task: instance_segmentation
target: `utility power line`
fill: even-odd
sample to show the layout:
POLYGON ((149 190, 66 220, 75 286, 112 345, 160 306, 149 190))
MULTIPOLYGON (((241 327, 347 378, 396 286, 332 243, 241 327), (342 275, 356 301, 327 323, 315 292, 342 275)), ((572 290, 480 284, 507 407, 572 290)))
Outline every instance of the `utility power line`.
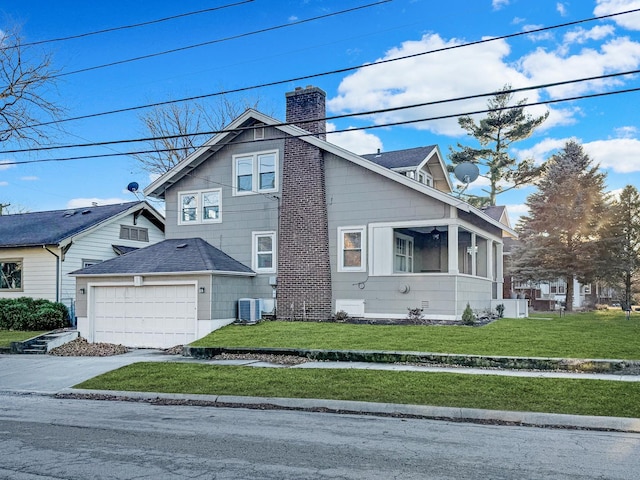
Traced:
POLYGON ((59 78, 104 68, 133 62, 165 55, 188 50, 214 44, 242 38, 307 23, 314 21, 344 14, 368 8, 392 1, 393 0, 381 0, 377 2, 323 15, 301 20, 291 22, 231 36, 176 48, 154 53, 94 66, 76 70, 51 76, 51 78, 59 78))
MULTIPOLYGON (((166 17, 133 24, 119 26, 62 37, 30 42, 21 44, 20 47, 34 46, 48 43, 59 42, 82 38, 128 29, 132 29, 173 20, 186 17, 212 12, 253 2, 255 0, 244 0, 233 3, 195 11, 187 12, 166 17)), ((18 46, 12 46, 11 48, 18 48, 18 46)))
MULTIPOLYGON (((289 83, 293 83, 357 70, 418 57, 430 54, 457 49, 490 42, 507 39, 580 24, 631 13, 640 12, 640 8, 606 15, 588 18, 541 28, 498 36, 461 44, 444 47, 395 58, 378 61, 356 66, 337 69, 308 75, 232 89, 177 99, 151 103, 118 109, 72 117, 25 126, 18 129, 33 128, 87 119, 168 105, 245 92, 289 83)), ((6 134, 6 130, 0 132, 6 134)))
MULTIPOLYGON (((494 96, 498 93, 517 93, 526 91, 551 88, 559 86, 636 74, 640 73, 640 69, 627 71, 555 82, 530 86, 477 94, 419 103, 409 105, 338 115, 330 116, 310 121, 326 121, 356 117, 368 116, 423 107, 494 96)), ((139 138, 86 143, 37 147, 0 151, 0 154, 7 154, 57 150, 61 149, 103 146, 119 144, 147 142, 178 138, 186 136, 209 136, 222 133, 227 133, 238 129, 228 130, 223 129, 199 132, 184 132, 179 134, 139 138)), ((278 127, 294 124, 290 122, 283 122, 272 126, 278 127)))
MULTIPOLYGON (((640 92, 640 87, 627 89, 568 97, 560 99, 554 99, 497 108, 490 108, 460 113, 451 114, 380 124, 361 127, 336 130, 329 134, 383 128, 404 125, 468 116, 518 108, 522 108, 543 105, 615 95, 627 93, 640 92)), ((126 156, 131 156, 150 153, 167 152, 182 150, 181 148, 167 148, 163 149, 144 150, 121 153, 100 154, 70 157, 15 161, 10 161, 3 163, 6 165, 15 165, 39 163, 57 162, 126 156)), ((309 133, 293 136, 297 138, 314 137, 318 134, 309 133)), ((269 141, 280 140, 293 137, 289 135, 269 139, 269 141)), ((235 143, 252 143, 256 140, 249 140, 247 141, 241 141, 235 143)), ((202 148, 204 144, 195 149, 202 148)))

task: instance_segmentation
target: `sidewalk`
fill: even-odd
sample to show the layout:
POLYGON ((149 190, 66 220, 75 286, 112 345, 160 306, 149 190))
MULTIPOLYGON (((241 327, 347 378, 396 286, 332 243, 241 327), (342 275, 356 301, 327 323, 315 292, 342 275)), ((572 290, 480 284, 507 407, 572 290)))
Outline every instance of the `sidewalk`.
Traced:
POLYGON ((84 390, 72 388, 76 384, 100 374, 137 362, 171 362, 245 366, 256 368, 274 367, 281 368, 332 368, 407 371, 440 372, 479 375, 498 375, 545 378, 563 378, 636 382, 640 381, 640 376, 540 371, 506 370, 456 367, 445 367, 357 362, 308 362, 296 365, 284 365, 255 360, 206 360, 165 354, 157 350, 136 350, 126 354, 112 357, 58 357, 46 355, 0 355, 0 394, 28 394, 85 396, 89 398, 138 399, 150 401, 166 400, 174 402, 180 402, 251 408, 279 408, 340 413, 398 416, 409 416, 430 419, 510 424, 565 428, 579 428, 640 433, 640 419, 488 410, 474 409, 314 399, 245 397, 239 396, 172 394, 148 392, 127 392, 84 390))

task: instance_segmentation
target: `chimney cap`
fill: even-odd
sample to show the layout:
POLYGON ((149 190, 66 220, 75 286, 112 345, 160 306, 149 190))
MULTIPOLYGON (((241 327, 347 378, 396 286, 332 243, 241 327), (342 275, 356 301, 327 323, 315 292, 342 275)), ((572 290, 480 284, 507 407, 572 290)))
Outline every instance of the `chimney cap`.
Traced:
POLYGON ((306 94, 314 93, 318 93, 325 97, 326 97, 326 92, 320 88, 315 86, 310 85, 305 88, 301 87, 295 87, 294 91, 285 93, 286 98, 287 97, 306 94))

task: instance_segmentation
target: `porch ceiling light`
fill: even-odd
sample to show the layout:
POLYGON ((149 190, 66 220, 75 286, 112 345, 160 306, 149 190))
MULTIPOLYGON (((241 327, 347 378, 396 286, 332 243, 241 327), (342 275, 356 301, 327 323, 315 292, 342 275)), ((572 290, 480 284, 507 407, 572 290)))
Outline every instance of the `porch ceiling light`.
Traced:
POLYGON ((438 229, 434 227, 434 229, 430 232, 433 239, 435 240, 439 240, 440 236, 440 232, 441 233, 438 229))

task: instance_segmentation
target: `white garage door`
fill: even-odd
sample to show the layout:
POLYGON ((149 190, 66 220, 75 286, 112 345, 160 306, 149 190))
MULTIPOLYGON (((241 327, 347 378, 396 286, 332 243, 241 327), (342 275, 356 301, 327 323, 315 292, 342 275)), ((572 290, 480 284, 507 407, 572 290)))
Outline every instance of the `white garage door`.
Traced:
POLYGON ((93 306, 94 342, 114 343, 134 347, 168 348, 177 345, 189 343, 195 340, 197 316, 196 287, 191 285, 148 285, 136 287, 132 286, 97 286, 93 288, 93 306))

